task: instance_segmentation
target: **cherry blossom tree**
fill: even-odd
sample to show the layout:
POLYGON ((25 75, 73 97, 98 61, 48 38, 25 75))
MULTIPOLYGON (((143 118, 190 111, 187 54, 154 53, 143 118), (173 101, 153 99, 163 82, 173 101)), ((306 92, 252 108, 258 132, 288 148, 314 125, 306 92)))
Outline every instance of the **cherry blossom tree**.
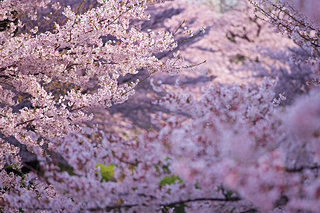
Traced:
MULTIPOLYGON (((98 107, 107 107, 124 102, 134 94, 138 81, 121 81, 122 77, 144 70, 148 72, 147 77, 159 72, 175 74, 194 65, 185 65, 177 51, 182 45, 173 38, 186 30, 189 38, 194 36, 191 30, 183 28, 181 23, 171 32, 166 29, 155 32, 151 30, 142 30, 142 21, 150 18, 145 10, 153 2, 113 0, 100 0, 88 6, 83 0, 75 6, 65 6, 57 1, 37 1, 38 8, 31 0, 19 1, 5 0, 0 2, 0 93, 0 211, 7 212, 203 212, 317 212, 319 205, 319 116, 318 74, 319 70, 319 29, 317 25, 318 14, 313 11, 318 1, 310 1, 310 5, 300 1, 252 1, 259 18, 266 19, 300 46, 286 52, 266 47, 258 47, 251 37, 261 26, 257 19, 241 18, 256 26, 249 29, 242 29, 237 25, 220 29, 227 37, 220 45, 221 50, 230 41, 234 45, 240 40, 241 46, 260 57, 267 56, 270 60, 250 61, 240 68, 253 72, 262 73, 265 77, 263 81, 243 84, 219 82, 202 89, 201 97, 177 84, 173 87, 154 80, 149 81, 154 90, 162 96, 156 103, 173 112, 181 114, 165 116, 160 113, 152 115, 156 129, 125 139, 116 133, 85 124, 93 118, 94 110, 98 107), (293 77, 301 83, 292 85, 290 91, 297 96, 279 94, 279 85, 293 77), (278 70, 269 63, 276 62, 287 65, 282 73, 285 78, 273 77, 278 70)), ((230 16, 252 10, 246 3, 220 20, 225 23, 230 16)), ((229 61, 229 69, 239 69, 238 65, 233 66, 229 61)), ((233 51, 241 51, 235 47, 233 51)))
MULTIPOLYGON (((74 198, 65 196, 54 198, 58 193, 48 179, 50 170, 63 160, 63 156, 55 150, 56 140, 63 138, 69 132, 82 132, 82 122, 92 119, 91 110, 95 107, 100 106, 109 107, 113 104, 124 102, 133 93, 138 81, 119 84, 116 79, 129 73, 135 74, 142 69, 146 69, 151 74, 162 71, 172 73, 178 72, 183 68, 180 64, 181 59, 177 54, 175 58, 160 61, 153 54, 174 49, 176 45, 172 35, 166 31, 152 32, 143 32, 139 30, 140 25, 137 20, 148 19, 148 15, 144 12, 147 2, 143 1, 98 1, 98 6, 85 11, 81 12, 80 7, 73 9, 69 6, 61 8, 58 1, 50 5, 50 1, 37 1, 37 7, 33 1, 16 1, 6 0, 0 2, 1 14, 1 28, 0 36, 1 50, 1 81, 0 85, 1 97, 1 120, 0 124, 1 138, 1 204, 6 212, 18 209, 60 211, 70 206, 82 208, 77 204, 72 205, 74 198), (41 13, 41 8, 53 10, 49 14, 62 12, 63 21, 54 21, 53 27, 42 32, 38 26, 30 22, 43 23, 36 15, 41 13), (22 148, 28 157, 32 156, 37 165, 26 164, 26 159, 22 159, 18 147, 22 148), (27 175, 23 174, 26 169, 33 172, 27 175), (27 26, 33 26, 30 30, 27 26)), ((50 21, 50 17, 41 17, 45 20, 50 21)), ((99 183, 101 178, 96 177, 99 183)), ((95 172, 91 175, 96 176, 95 172)))

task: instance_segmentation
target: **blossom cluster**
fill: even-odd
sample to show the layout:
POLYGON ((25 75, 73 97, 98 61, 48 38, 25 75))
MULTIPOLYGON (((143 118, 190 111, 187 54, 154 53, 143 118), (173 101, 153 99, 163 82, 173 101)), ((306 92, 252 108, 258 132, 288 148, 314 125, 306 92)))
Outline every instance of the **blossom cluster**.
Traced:
POLYGON ((317 133, 319 129, 317 122, 318 116, 314 114, 318 112, 317 96, 318 90, 313 91, 310 95, 299 100, 291 107, 273 105, 274 89, 273 83, 266 80, 258 85, 214 85, 207 89, 199 101, 191 94, 175 93, 171 92, 161 100, 160 104, 168 105, 171 110, 182 109, 188 114, 188 119, 173 117, 166 121, 160 131, 156 134, 152 133, 152 141, 158 141, 162 155, 169 155, 172 160, 172 171, 177 174, 186 182, 204 189, 222 186, 234 192, 230 193, 239 196, 251 202, 259 211, 266 212, 273 210, 280 209, 286 212, 294 212, 300 209, 315 211, 318 207, 318 195, 310 189, 317 186, 317 179, 319 164, 316 146, 319 142, 317 133))
MULTIPOLYGON (((146 33, 138 30, 138 26, 130 26, 130 19, 148 18, 144 11, 144 2, 114 2, 98 1, 101 5, 82 14, 78 14, 69 7, 64 8, 63 14, 68 21, 63 25, 55 24, 55 29, 44 33, 28 34, 29 33, 8 34, 6 30, 1 32, 1 68, 1 87, 2 101, 0 130, 6 137, 13 136, 21 143, 27 145, 30 150, 42 150, 41 146, 55 137, 60 137, 70 131, 76 130, 81 122, 90 119, 89 109, 93 107, 102 105, 108 107, 115 103, 121 103, 134 93, 134 88, 139 81, 132 82, 122 85, 118 84, 117 79, 129 73, 136 73, 141 69, 147 69, 150 74, 161 71, 174 72, 179 70, 179 60, 173 59, 166 61, 159 61, 152 53, 172 49, 176 45, 171 34, 162 31, 157 34, 153 32, 146 33), (110 39, 104 42, 101 37, 111 35, 116 39, 110 39)), ((10 8, 6 7, 11 2, 2 0, 1 5, 7 12, 10 8)), ((21 6, 21 10, 30 9, 21 6)))

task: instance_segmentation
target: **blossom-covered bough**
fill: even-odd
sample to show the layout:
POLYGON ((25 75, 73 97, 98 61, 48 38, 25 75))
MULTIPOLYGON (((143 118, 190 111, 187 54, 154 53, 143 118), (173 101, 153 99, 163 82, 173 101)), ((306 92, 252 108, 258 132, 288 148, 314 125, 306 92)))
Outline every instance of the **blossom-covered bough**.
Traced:
POLYGON ((310 56, 304 61, 296 60, 300 62, 304 62, 315 66, 319 64, 320 51, 319 38, 319 31, 320 27, 319 22, 320 18, 319 13, 319 2, 315 0, 308 1, 296 0, 291 1, 287 0, 278 1, 266 0, 250 0, 251 3, 254 4, 258 13, 257 16, 262 15, 261 18, 265 17, 271 23, 276 26, 279 31, 288 35, 291 39, 305 50, 310 56))
MULTIPOLYGON (((92 118, 91 111, 94 107, 101 106, 109 107, 113 104, 124 102, 133 93, 138 81, 120 85, 116 79, 129 73, 134 74, 144 68, 151 74, 161 71, 175 73, 182 68, 179 57, 160 61, 153 54, 174 49, 176 44, 171 34, 165 31, 156 33, 140 31, 138 20, 148 19, 148 15, 144 12, 147 2, 143 1, 97 1, 98 6, 79 13, 82 2, 78 8, 65 7, 61 8, 59 2, 41 1, 16 1, 6 0, 0 2, 1 13, 0 52, 0 78, 1 108, 0 116, 1 146, 1 207, 4 212, 19 210, 37 210, 60 211, 75 202, 76 210, 97 207, 93 205, 85 206, 78 205, 76 199, 69 195, 65 195, 63 187, 58 191, 51 182, 59 182, 57 175, 50 173, 50 168, 68 166, 68 163, 60 165, 64 161, 63 154, 56 152, 58 141, 70 132, 81 132, 83 122, 92 118), (48 16, 54 13, 60 14, 47 29, 41 29, 36 23, 42 24, 50 21, 50 17, 38 17, 46 9, 51 11, 48 16), (35 164, 31 166, 27 162, 31 157, 35 164), (19 147, 24 150, 24 154, 19 154, 19 147), (31 169, 32 173, 26 174, 22 173, 31 169)), ((100 182, 96 172, 91 172, 95 180, 100 182)), ((96 195, 101 198, 108 197, 108 192, 104 190, 104 196, 96 195)), ((108 203, 114 200, 110 197, 103 202, 108 203)), ((68 183, 66 178, 60 187, 68 183)), ((98 170, 93 165, 92 170, 98 170)), ((94 203, 100 203, 91 198, 94 203)), ((83 177, 78 174, 79 180, 83 177)))
POLYGON ((159 60, 156 56, 163 52, 167 54, 177 46, 172 34, 166 31, 156 32, 140 30, 141 20, 149 19, 145 9, 148 3, 143 1, 98 0, 95 7, 83 8, 84 0, 74 7, 65 7, 55 1, 35 1, 40 7, 34 7, 34 1, 0 0, 0 174, 0 212, 200 212, 292 212, 307 211, 316 212, 320 207, 319 156, 319 111, 320 97, 317 88, 319 65, 319 29, 316 23, 318 13, 309 13, 308 7, 297 1, 290 5, 287 1, 251 1, 260 13, 292 38, 302 48, 304 61, 299 60, 299 50, 289 69, 293 73, 305 67, 309 70, 302 80, 310 82, 297 96, 289 97, 275 93, 277 87, 274 81, 266 78, 261 83, 239 84, 216 83, 204 90, 201 98, 181 88, 173 91, 152 81, 152 86, 158 93, 165 94, 158 103, 173 111, 181 111, 184 116, 178 115, 163 119, 160 114, 152 120, 159 129, 125 139, 114 133, 87 126, 85 122, 91 119, 95 108, 124 102, 132 95, 138 82, 120 82, 119 78, 128 74, 134 74, 143 69, 151 75, 157 72, 178 73, 183 67, 180 56, 175 54, 172 58, 159 60), (285 100, 291 98, 290 105, 285 100))

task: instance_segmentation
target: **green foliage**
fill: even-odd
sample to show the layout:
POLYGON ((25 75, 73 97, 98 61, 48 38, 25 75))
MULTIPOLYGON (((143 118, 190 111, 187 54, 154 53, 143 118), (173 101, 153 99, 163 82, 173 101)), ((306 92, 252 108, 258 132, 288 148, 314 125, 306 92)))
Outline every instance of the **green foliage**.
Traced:
POLYGON ((100 172, 102 179, 101 177, 101 181, 112 181, 116 182, 116 180, 114 176, 115 172, 114 171, 115 166, 114 164, 104 165, 100 163, 97 163, 95 168, 100 167, 100 172))
POLYGON ((166 176, 162 178, 159 184, 161 186, 168 184, 168 185, 175 184, 177 180, 179 184, 180 183, 183 183, 183 180, 176 175, 172 175, 170 176, 166 176))

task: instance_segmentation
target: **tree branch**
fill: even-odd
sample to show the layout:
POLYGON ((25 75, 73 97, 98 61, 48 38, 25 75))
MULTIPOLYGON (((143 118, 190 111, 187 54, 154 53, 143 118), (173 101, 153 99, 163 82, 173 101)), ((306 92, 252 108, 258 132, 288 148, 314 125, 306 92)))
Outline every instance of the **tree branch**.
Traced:
MULTIPOLYGON (((197 198, 182 200, 174 202, 166 203, 161 203, 156 206, 162 207, 169 206, 173 206, 186 203, 189 203, 201 201, 207 201, 226 202, 236 202, 241 200, 241 198, 240 197, 222 198, 213 198, 199 197, 201 198, 197 198)), ((107 206, 103 208, 91 208, 87 210, 92 211, 97 211, 102 210, 109 211, 117 209, 130 208, 140 206, 145 206, 148 204, 120 204, 122 205, 107 206)))

